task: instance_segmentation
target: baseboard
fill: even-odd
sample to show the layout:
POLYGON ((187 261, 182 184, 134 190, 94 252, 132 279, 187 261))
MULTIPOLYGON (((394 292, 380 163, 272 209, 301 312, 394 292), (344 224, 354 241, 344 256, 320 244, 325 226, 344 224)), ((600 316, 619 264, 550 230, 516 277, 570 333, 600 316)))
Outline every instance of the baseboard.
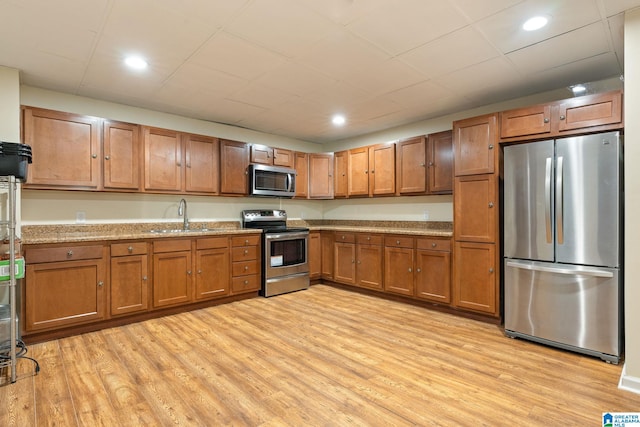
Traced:
POLYGON ((632 392, 640 395, 640 377, 633 377, 626 374, 626 363, 623 367, 618 387, 620 389, 632 392))

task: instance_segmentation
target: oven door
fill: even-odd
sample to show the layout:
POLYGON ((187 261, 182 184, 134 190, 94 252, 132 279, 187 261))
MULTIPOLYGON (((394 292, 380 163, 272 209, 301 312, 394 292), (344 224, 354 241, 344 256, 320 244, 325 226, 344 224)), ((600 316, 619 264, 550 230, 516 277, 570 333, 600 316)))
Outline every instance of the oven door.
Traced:
POLYGON ((309 231, 300 231, 292 232, 282 231, 280 232, 268 232, 264 234, 264 263, 265 279, 269 279, 294 274, 309 272, 308 259, 308 245, 309 231))

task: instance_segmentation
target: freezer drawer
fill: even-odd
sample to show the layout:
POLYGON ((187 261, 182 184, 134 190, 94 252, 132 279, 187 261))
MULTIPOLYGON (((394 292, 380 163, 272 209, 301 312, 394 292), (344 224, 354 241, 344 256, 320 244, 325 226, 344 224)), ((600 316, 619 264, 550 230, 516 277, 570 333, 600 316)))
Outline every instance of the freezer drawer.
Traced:
POLYGON ((505 334, 512 336, 517 336, 600 357, 605 360, 618 363, 622 348, 621 325, 621 293, 618 269, 600 268, 505 259, 504 282, 505 334))

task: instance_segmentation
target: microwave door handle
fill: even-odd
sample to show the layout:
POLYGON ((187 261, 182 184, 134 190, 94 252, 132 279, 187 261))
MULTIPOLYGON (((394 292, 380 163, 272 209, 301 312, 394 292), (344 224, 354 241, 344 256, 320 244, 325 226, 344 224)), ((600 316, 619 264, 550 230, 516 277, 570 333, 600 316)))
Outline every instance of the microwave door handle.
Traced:
POLYGON ((287 173, 287 191, 292 191, 293 177, 291 173, 287 173))

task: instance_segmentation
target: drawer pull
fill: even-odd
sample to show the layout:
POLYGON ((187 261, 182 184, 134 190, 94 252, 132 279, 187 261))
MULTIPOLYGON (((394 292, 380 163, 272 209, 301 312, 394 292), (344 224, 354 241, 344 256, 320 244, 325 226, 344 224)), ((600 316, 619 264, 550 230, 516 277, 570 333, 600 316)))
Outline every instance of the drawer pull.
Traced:
POLYGON ((494 269, 493 268, 489 268, 489 273, 493 273, 494 271, 494 269))
POLYGON ((110 160, 110 156, 108 155, 106 155, 105 158, 105 160, 110 160))
POLYGON ((421 272, 421 268, 417 268, 416 271, 416 272, 420 273, 421 272))
POLYGON ((127 249, 129 253, 132 253, 133 251, 133 247, 131 246, 130 245, 127 249))
POLYGON ((198 271, 198 274, 202 274, 202 270, 200 268, 198 271))
POLYGON ((432 243, 432 247, 434 248, 438 245, 436 243, 432 243))
POLYGON ((143 281, 147 281, 148 279, 148 277, 147 276, 143 276, 142 279, 143 281))
POLYGON ((248 255, 249 251, 245 249, 244 251, 244 255, 248 255))
POLYGON ((188 270, 187 273, 188 275, 192 275, 192 271, 190 270, 188 270))
POLYGON ((249 266, 244 266, 244 270, 247 271, 249 270, 249 266))
POLYGON ((400 243, 400 241, 398 240, 396 240, 396 244, 399 245, 400 243))
POLYGON ((248 245, 249 244, 249 240, 247 238, 245 241, 245 245, 248 245))
POLYGON ((370 241, 371 239, 370 235, 369 237, 368 235, 367 240, 370 241))
POLYGON ((249 284, 249 281, 248 280, 244 280, 244 284, 247 285, 249 284))
POLYGON ((343 241, 345 239, 345 235, 342 235, 341 238, 343 241))
POLYGON ((73 251, 71 250, 70 249, 67 253, 67 257, 72 257, 73 255, 73 251))
POLYGON ((97 285, 99 286, 97 287, 103 287, 104 283, 103 281, 99 281, 97 285))

